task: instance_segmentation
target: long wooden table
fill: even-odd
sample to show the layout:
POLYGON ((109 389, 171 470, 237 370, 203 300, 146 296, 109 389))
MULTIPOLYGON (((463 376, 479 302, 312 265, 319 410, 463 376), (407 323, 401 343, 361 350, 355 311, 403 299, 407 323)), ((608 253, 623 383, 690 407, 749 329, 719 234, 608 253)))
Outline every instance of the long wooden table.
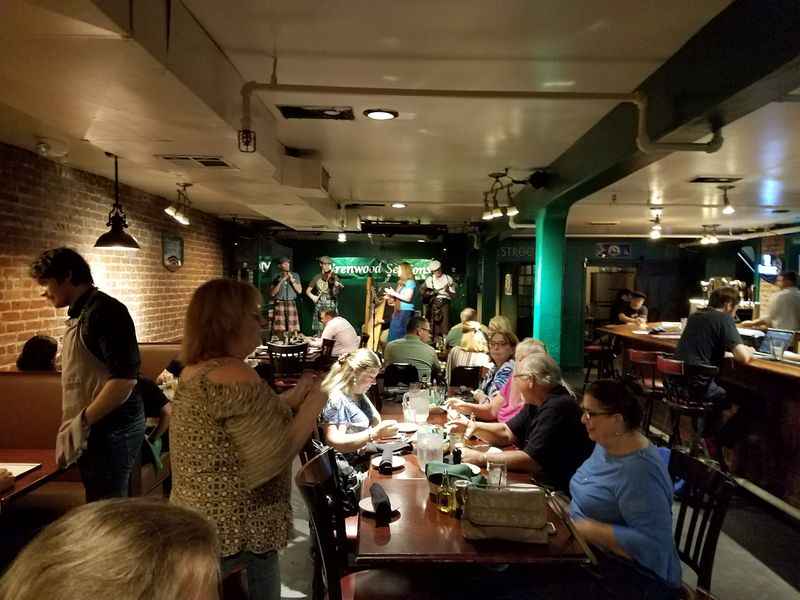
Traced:
MULTIPOLYGON (((554 524, 557 533, 551 536, 549 544, 526 544, 494 540, 469 541, 463 537, 460 520, 453 515, 440 512, 430 497, 428 482, 414 454, 406 454, 404 468, 390 475, 382 475, 372 466, 362 489, 362 496, 367 497, 372 482, 380 482, 399 513, 388 526, 377 526, 376 521, 369 516, 359 515, 356 563, 365 566, 384 566, 402 564, 448 563, 480 564, 575 565, 589 562, 588 558, 563 521, 557 516, 552 507, 548 507, 548 520, 554 524)), ((383 414, 386 419, 398 417, 397 405, 389 404, 383 414)), ((528 475, 509 472, 509 482, 528 482, 528 475)), ((444 422, 444 414, 432 414, 428 421, 438 425, 444 422)))
MULTIPOLYGON (((745 460, 737 474, 742 476, 796 507, 800 507, 800 365, 754 357, 749 364, 738 363, 729 358, 724 359, 719 378, 723 386, 752 401, 758 410, 752 428, 763 440, 763 457, 745 460)), ((626 325, 606 325, 596 330, 617 337, 625 347, 673 353, 678 345, 679 335, 658 335, 633 333, 638 327, 626 325)), ((647 328, 657 327, 660 323, 648 323, 647 328)), ((742 452, 746 457, 745 448, 737 448, 737 453, 742 452)))
POLYGON ((56 463, 53 449, 0 449, 0 463, 40 463, 40 466, 16 479, 14 487, 0 493, 0 515, 4 512, 9 504, 18 498, 32 491, 57 476, 62 470, 56 463))

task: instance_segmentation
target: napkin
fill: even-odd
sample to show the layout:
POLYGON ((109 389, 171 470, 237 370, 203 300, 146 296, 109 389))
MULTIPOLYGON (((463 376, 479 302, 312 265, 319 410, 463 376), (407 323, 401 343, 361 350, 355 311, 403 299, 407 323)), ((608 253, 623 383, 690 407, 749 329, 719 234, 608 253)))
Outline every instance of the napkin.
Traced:
POLYGON ((462 464, 455 465, 437 461, 431 461, 426 464, 425 470, 427 479, 434 485, 442 485, 445 474, 450 478, 467 480, 474 484, 481 485, 486 483, 485 478, 481 475, 473 475, 472 471, 469 466, 462 464))
POLYGON ((381 456, 378 469, 379 473, 387 475, 391 474, 392 472, 393 452, 391 446, 384 446, 381 456))
POLYGON ((364 448, 362 453, 370 455, 381 453, 382 455, 385 449, 389 449, 393 452, 404 453, 412 452, 413 449, 411 444, 407 441, 393 441, 395 442, 383 443, 368 443, 364 448))
POLYGON ((382 486, 378 483, 373 483, 370 487, 369 491, 371 498, 377 524, 380 525, 388 525, 391 519, 392 508, 387 494, 382 486))

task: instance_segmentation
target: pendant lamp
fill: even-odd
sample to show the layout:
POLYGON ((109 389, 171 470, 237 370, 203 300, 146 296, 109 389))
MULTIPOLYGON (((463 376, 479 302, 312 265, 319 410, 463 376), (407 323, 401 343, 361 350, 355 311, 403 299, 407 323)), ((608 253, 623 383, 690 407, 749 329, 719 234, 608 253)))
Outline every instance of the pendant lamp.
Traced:
POLYGON ((108 248, 128 250, 139 250, 140 246, 134 237, 125 231, 128 226, 126 216, 120 202, 118 170, 118 157, 110 153, 106 153, 107 156, 114 158, 114 171, 115 175, 114 184, 114 203, 108 217, 107 225, 111 229, 100 236, 97 240, 94 246, 98 248, 108 248))

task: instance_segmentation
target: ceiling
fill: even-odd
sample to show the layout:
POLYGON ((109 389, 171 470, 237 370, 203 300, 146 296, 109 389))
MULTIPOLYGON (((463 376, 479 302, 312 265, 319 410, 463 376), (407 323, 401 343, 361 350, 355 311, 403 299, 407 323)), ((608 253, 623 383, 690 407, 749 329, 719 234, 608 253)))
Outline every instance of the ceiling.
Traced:
MULTIPOLYGON (((178 180, 194 182, 190 193, 195 206, 214 214, 272 218, 297 229, 335 229, 340 224, 336 204, 379 204, 347 210, 348 226, 356 218, 417 219, 456 226, 479 220, 488 173, 507 167, 520 179, 533 168, 550 164, 615 105, 614 101, 490 100, 257 92, 274 144, 310 151, 331 176, 328 194, 318 186, 287 182, 281 157, 263 151, 248 155, 236 151, 239 85, 246 80, 269 81, 274 53, 278 58, 277 80, 282 84, 468 90, 523 90, 626 93, 633 90, 729 2, 725 0, 688 1, 620 0, 599 3, 511 0, 487 8, 485 0, 437 1, 339 0, 322 3, 312 0, 182 0, 189 18, 176 17, 163 57, 139 27, 131 39, 123 27, 88 0, 3 0, 0 13, 0 140, 33 149, 38 135, 58 140, 68 146, 67 164, 109 176, 113 167, 102 151, 119 153, 122 182, 171 198, 178 180), (355 121, 300 121, 283 119, 277 104, 353 106, 355 121), (188 152, 220 155, 236 168, 223 171, 177 169, 155 155, 188 152), (372 122, 361 113, 377 106, 399 111, 395 121, 372 122), (226 65, 208 63, 208 46, 222 54, 226 65), (391 209, 392 201, 408 204, 406 209, 391 209), (235 77, 218 74, 227 65, 235 77), (213 95, 222 86, 227 96, 213 95)), ((792 221, 800 212, 799 151, 800 102, 771 104, 724 129, 725 145, 717 154, 683 153, 671 155, 576 204, 569 215, 570 234, 641 234, 648 228, 648 202, 663 202, 665 234, 697 234, 700 223, 717 223, 740 228, 792 221), (719 215, 719 195, 714 186, 685 183, 697 174, 743 176, 729 196, 738 210, 732 217, 719 215), (618 225, 598 226, 589 222, 614 220, 618 225), (789 214, 772 214, 775 207, 790 209, 789 214), (608 208, 615 196, 613 218, 608 208)), ((107 0, 102 5, 120 7, 126 0, 107 0)))

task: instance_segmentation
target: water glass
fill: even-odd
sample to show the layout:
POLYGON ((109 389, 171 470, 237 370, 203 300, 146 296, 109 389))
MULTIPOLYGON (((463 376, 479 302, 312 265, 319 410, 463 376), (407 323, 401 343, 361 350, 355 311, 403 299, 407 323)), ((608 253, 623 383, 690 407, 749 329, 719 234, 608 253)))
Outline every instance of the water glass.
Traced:
POLYGON ((428 462, 435 461, 442 462, 443 458, 443 440, 441 432, 436 427, 430 426, 421 426, 417 434, 416 452, 420 468, 424 471, 428 462))
POLYGON ((501 488, 506 486, 507 482, 507 465, 503 462, 497 462, 487 459, 486 469, 487 467, 487 481, 489 486, 501 488))
POLYGON ((415 413, 415 423, 422 424, 427 422, 430 410, 429 398, 427 390, 422 390, 411 395, 415 413))
POLYGON ((407 423, 416 423, 416 415, 415 408, 409 393, 405 393, 402 399, 402 403, 403 421, 407 423))
POLYGON ((776 339, 770 339, 772 353, 776 360, 781 361, 783 357, 784 352, 786 348, 786 343, 784 340, 776 339))

